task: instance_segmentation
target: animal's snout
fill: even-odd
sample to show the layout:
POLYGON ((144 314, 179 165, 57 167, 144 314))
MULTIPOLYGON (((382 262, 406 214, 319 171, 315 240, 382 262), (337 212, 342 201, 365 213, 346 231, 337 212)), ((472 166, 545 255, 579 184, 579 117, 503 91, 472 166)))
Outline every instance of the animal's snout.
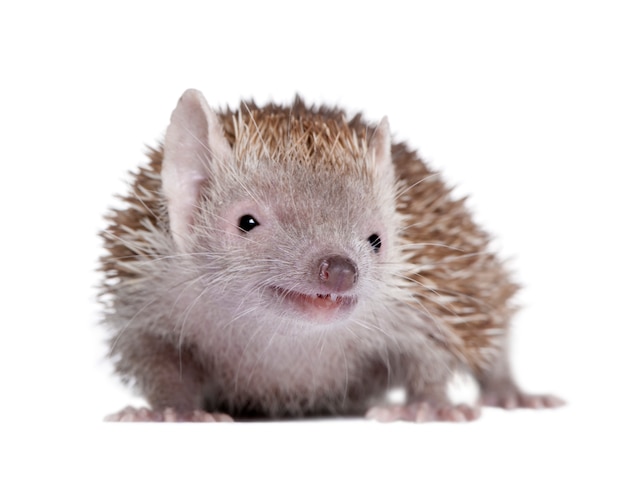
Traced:
POLYGON ((344 292, 350 289, 356 284, 358 276, 357 265, 350 259, 343 256, 336 255, 324 258, 319 261, 319 277, 320 281, 325 287, 334 292, 344 292))

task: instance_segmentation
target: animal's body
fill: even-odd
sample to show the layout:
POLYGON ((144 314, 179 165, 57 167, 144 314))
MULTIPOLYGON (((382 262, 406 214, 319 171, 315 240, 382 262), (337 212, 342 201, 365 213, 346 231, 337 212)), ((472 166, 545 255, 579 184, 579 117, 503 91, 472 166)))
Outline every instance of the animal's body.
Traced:
POLYGON ((151 409, 126 409, 110 418, 121 420, 212 420, 261 416, 270 418, 311 415, 366 415, 383 420, 464 420, 477 418, 480 406, 451 404, 445 388, 455 370, 472 374, 478 382, 482 404, 506 407, 548 407, 562 403, 555 396, 523 394, 512 378, 508 362, 507 339, 514 308, 512 298, 517 289, 500 260, 490 251, 488 235, 474 223, 462 200, 454 200, 447 185, 402 143, 392 143, 386 118, 376 126, 334 108, 310 108, 298 99, 290 106, 242 104, 238 111, 212 111, 199 91, 188 90, 175 109, 162 146, 150 152, 150 163, 137 172, 123 209, 111 211, 104 237, 108 253, 102 260, 106 309, 104 322, 111 332, 111 352, 118 373, 148 399, 151 409), (406 404, 390 406, 382 402, 391 387, 405 388, 406 404))

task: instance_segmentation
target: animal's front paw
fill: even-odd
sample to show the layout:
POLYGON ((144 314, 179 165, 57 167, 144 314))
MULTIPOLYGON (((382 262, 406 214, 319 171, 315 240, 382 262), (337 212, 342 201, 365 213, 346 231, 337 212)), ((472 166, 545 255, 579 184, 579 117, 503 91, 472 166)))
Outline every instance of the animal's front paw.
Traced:
POLYGON ((463 422, 475 420, 480 416, 480 408, 463 404, 458 405, 444 404, 438 404, 425 401, 401 405, 379 406, 370 409, 366 414, 366 418, 384 422, 388 422, 401 420, 421 423, 435 421, 463 422))
POLYGON ((153 410, 144 407, 140 408, 131 407, 127 407, 116 413, 107 416, 104 421, 115 422, 231 422, 234 420, 229 415, 218 413, 209 413, 204 411, 198 410, 187 412, 179 412, 169 408, 162 410, 153 410))

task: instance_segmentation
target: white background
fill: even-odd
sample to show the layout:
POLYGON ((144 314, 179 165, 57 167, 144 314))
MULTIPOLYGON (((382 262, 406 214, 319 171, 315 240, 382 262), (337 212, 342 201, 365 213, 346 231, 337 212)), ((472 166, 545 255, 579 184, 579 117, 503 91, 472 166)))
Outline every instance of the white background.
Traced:
POLYGON ((624 426, 625 243, 626 83, 626 17, 618 2, 394 2, 325 2, 310 2, 39 2, 4 2, 0 8, 1 299, 0 398, 3 478, 197 478, 277 477, 482 478, 624 478, 624 426), (124 193, 125 172, 143 162, 144 145, 159 141, 179 96, 188 87, 200 88, 213 106, 233 105, 241 98, 287 101, 298 91, 309 101, 337 103, 374 121, 387 114, 396 140, 406 140, 462 194, 471 193, 470 205, 481 223, 497 236, 496 247, 511 260, 525 289, 518 300, 525 306, 514 326, 513 357, 520 382, 529 390, 557 393, 569 401, 565 409, 541 412, 485 410, 481 419, 471 424, 381 425, 358 420, 220 425, 123 425, 102 423, 103 416, 137 400, 110 376, 95 294, 97 257, 103 252, 97 234, 114 193, 124 193))

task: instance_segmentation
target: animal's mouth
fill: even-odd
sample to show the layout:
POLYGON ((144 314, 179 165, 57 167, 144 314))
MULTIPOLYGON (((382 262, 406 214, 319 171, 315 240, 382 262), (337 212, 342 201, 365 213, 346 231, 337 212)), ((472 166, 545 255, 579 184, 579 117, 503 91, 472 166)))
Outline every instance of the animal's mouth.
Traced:
POLYGON ((357 301, 356 296, 346 295, 341 295, 330 293, 325 293, 307 294, 291 290, 287 290, 279 287, 273 287, 281 303, 288 303, 293 306, 298 310, 318 321, 328 322, 334 320, 336 312, 349 310, 353 308, 357 301))

